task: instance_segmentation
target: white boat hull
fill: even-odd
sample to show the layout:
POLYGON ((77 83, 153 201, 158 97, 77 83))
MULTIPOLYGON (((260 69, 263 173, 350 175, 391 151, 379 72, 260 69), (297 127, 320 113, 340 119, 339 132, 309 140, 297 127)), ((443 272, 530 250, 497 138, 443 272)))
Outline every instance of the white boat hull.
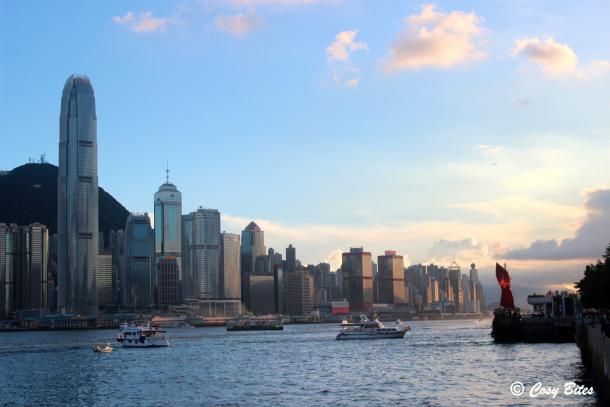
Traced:
POLYGON ((390 332, 340 332, 335 339, 340 340, 366 339, 399 339, 404 337, 406 331, 400 330, 396 330, 398 331, 390 332))
POLYGON ((140 348, 163 347, 169 347, 169 341, 164 338, 145 338, 147 339, 143 342, 133 339, 125 339, 122 343, 123 347, 128 348, 140 348))

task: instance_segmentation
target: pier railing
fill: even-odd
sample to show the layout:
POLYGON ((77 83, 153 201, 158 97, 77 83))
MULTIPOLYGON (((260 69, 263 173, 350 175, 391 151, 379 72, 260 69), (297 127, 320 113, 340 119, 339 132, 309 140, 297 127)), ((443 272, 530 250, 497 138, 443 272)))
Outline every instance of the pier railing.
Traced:
POLYGON ((604 334, 598 326, 588 326, 587 335, 587 346, 591 356, 595 368, 606 383, 610 382, 610 338, 604 334))

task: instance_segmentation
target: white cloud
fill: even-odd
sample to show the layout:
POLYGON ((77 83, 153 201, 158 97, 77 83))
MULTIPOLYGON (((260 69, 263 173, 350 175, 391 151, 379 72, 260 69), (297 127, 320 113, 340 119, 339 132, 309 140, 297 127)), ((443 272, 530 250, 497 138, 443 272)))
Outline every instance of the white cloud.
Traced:
POLYGON ((588 66, 581 66, 579 59, 576 53, 569 45, 560 43, 551 37, 546 37, 542 39, 535 37, 530 37, 516 40, 511 51, 511 56, 523 56, 529 61, 541 67, 543 71, 554 77, 563 76, 572 76, 578 78, 582 78, 594 76, 606 73, 610 70, 610 61, 604 60, 593 60, 588 66))
POLYGON ((240 13, 235 15, 223 15, 215 17, 214 23, 217 29, 224 31, 236 36, 244 36, 249 31, 261 24, 261 18, 255 13, 244 14, 240 13))
POLYGON ((354 30, 350 31, 342 31, 337 34, 333 43, 330 44, 325 50, 330 61, 349 61, 349 57, 352 52, 359 50, 367 50, 368 48, 367 44, 361 41, 359 42, 355 40, 358 30, 354 30))
POLYGON ((479 144, 478 146, 477 144, 477 149, 484 155, 491 156, 495 156, 501 153, 505 149, 504 146, 499 145, 495 145, 479 144))
POLYGON ((447 13, 437 11, 433 4, 424 4, 420 14, 409 15, 405 20, 405 29, 394 42, 391 46, 389 57, 386 62, 386 67, 391 70, 412 69, 418 69, 426 67, 435 67, 448 68, 460 64, 485 58, 486 54, 479 49, 481 36, 484 32, 482 25, 484 19, 473 12, 452 11, 447 13))
POLYGON ((167 26, 176 22, 176 17, 157 17, 153 16, 152 11, 143 12, 136 15, 131 11, 129 11, 123 16, 114 16, 112 20, 116 24, 125 26, 135 32, 148 32, 165 31, 167 26))
POLYGON ((516 40, 511 51, 512 56, 522 55, 528 60, 541 66, 547 72, 552 75, 575 74, 579 73, 578 64, 578 57, 572 48, 565 44, 558 43, 551 37, 546 37, 544 40, 534 37, 516 40))
POLYGON ((324 258, 324 262, 329 263, 331 266, 331 270, 336 270, 341 267, 342 261, 342 255, 343 251, 340 249, 336 249, 327 254, 328 255, 324 258))
POLYGON ((334 40, 326 49, 326 54, 331 68, 333 80, 338 83, 343 83, 349 87, 355 87, 359 84, 360 78, 352 77, 359 70, 351 60, 351 54, 360 50, 369 50, 368 45, 362 41, 356 41, 358 30, 353 30, 349 31, 341 31, 336 35, 334 40), (344 76, 351 76, 351 78, 344 80, 344 76))

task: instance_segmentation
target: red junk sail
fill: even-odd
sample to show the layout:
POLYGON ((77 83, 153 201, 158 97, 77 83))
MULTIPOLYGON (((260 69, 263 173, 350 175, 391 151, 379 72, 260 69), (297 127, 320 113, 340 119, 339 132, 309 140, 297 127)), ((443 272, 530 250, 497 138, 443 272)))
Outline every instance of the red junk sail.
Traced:
POLYGON ((501 295, 501 299, 500 303, 501 307, 513 309, 515 308, 514 301, 510 287, 511 285, 510 281, 510 277, 508 273, 505 268, 496 263, 496 275, 497 279, 502 291, 501 295))

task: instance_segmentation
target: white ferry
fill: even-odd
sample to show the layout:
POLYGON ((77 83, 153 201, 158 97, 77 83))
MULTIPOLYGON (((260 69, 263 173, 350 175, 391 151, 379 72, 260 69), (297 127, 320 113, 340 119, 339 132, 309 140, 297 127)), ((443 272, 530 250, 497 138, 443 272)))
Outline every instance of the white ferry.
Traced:
POLYGON ((396 327, 385 327, 378 319, 371 321, 364 315, 360 315, 360 321, 355 323, 350 323, 344 320, 341 325, 341 331, 336 335, 336 340, 362 339, 378 339, 403 338, 406 332, 410 330, 410 327, 402 324, 399 320, 396 327))
POLYGON ((164 335, 157 335, 166 331, 148 326, 134 326, 122 325, 120 328, 120 332, 117 336, 117 340, 122 343, 123 347, 141 348, 156 347, 169 347, 169 341, 164 335))
POLYGON ((154 316, 151 321, 151 326, 158 328, 192 328, 193 326, 189 324, 185 316, 173 317, 168 317, 154 316))
POLYGON ((252 316, 242 316, 242 317, 228 321, 226 327, 226 331, 241 331, 264 330, 283 330, 283 325, 280 319, 274 316, 250 317, 252 316))

